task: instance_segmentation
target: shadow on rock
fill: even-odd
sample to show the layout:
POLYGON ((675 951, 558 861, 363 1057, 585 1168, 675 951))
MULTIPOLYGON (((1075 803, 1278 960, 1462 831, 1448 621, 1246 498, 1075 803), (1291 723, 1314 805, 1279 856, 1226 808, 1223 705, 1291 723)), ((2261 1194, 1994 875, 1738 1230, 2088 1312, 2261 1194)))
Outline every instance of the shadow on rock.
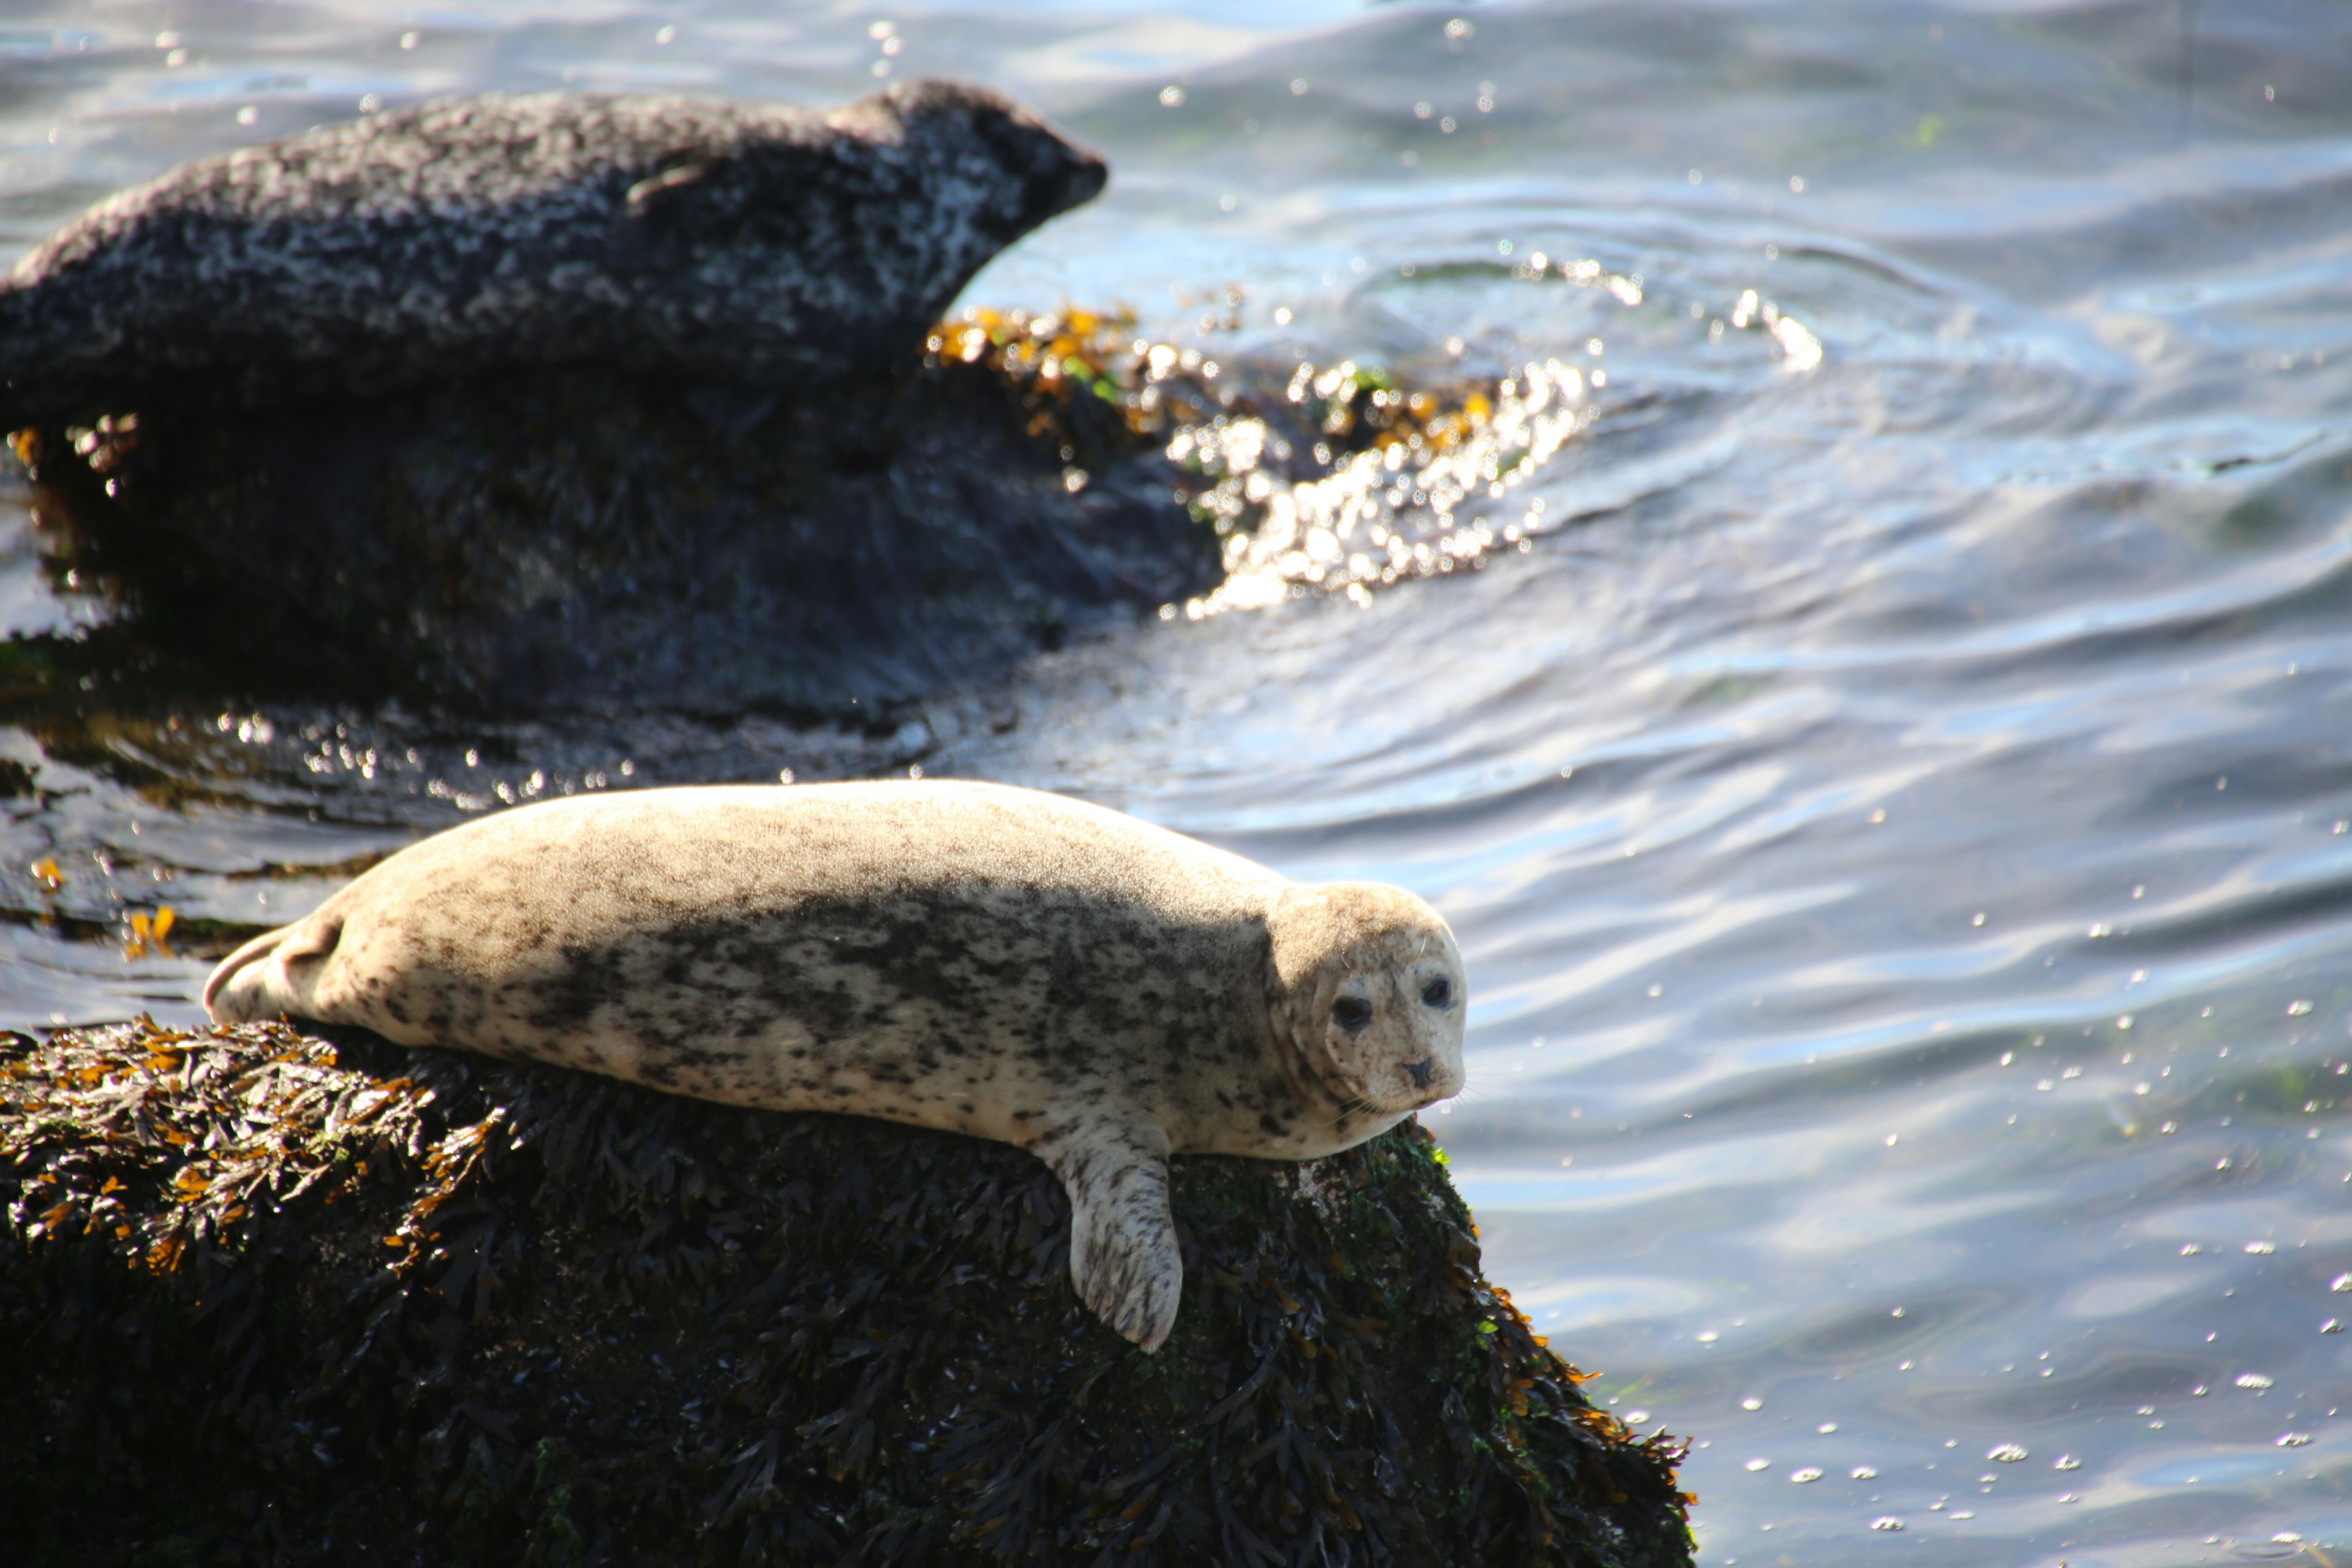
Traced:
POLYGON ((191 407, 19 435, 38 517, 63 569, 114 595, 127 617, 113 637, 245 691, 416 700, 493 712, 656 706, 692 711, 877 716, 908 696, 984 679, 1097 623, 1204 591, 1219 575, 1218 539, 1171 497, 1179 472, 1108 403, 1089 396, 1046 398, 982 366, 933 363, 895 378, 794 393, 568 368, 502 373, 397 400, 215 412, 191 407))

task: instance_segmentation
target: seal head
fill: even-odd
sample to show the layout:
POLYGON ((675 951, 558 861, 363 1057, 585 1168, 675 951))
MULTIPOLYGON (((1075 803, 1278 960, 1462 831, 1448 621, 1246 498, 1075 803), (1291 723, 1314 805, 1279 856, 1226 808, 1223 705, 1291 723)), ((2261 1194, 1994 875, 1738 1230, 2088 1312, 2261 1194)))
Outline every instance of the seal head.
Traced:
POLYGON ((1295 1047, 1302 1076, 1350 1116, 1381 1119, 1381 1129, 1420 1108, 1456 1095, 1464 1084, 1463 1045, 1466 994, 1462 959, 1448 926, 1432 907, 1402 889, 1381 883, 1345 882, 1286 888, 1268 914, 1276 994, 1272 1003, 1278 1030, 1295 1047))
POLYGON ((899 140, 918 163, 931 172, 927 184, 933 197, 968 212, 974 226, 996 248, 1010 244, 1043 223, 1093 198, 1104 188, 1108 174, 1100 157, 1074 146, 1037 117, 992 91, 958 82, 927 80, 906 83, 829 114, 826 123, 863 142, 899 140), (945 188, 957 178, 969 183, 969 190, 951 194, 945 188))

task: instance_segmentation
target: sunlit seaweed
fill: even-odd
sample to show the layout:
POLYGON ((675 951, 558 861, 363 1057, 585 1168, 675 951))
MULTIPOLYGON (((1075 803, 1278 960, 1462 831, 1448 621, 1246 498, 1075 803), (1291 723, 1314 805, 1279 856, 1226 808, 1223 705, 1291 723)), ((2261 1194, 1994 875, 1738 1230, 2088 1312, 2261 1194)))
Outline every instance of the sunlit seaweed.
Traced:
POLYGON ((1066 1208, 1044 1166, 1008 1146, 853 1119, 761 1113, 674 1099, 597 1078, 263 1026, 186 1033, 141 1025, 0 1042, 0 1157, 9 1209, 0 1252, 0 1532, 24 1564, 153 1562, 1464 1563, 1684 1564, 1691 1560, 1672 1442, 1618 1426, 1480 1272, 1474 1228, 1418 1125, 1307 1167, 1220 1158, 1180 1161, 1175 1189, 1189 1284, 1175 1337, 1157 1358, 1139 1354, 1087 1316, 1066 1285, 1066 1208))
MULTIPOLYGON (((1501 516, 1507 493, 1534 475, 1593 416, 1583 373, 1555 359, 1528 363, 1518 374, 1476 386, 1405 388, 1382 368, 1345 359, 1334 365, 1221 363, 1203 350, 1135 336, 1132 314, 999 312, 974 309, 933 333, 927 346, 934 363, 980 363, 1000 374, 1026 401, 1032 435, 1055 436, 1106 406, 1175 467, 1173 497, 1221 537, 1225 582, 1181 605, 1191 619, 1223 609, 1261 606, 1311 589, 1343 592, 1360 604, 1382 584, 1476 566, 1496 548, 1523 548, 1541 521, 1540 499, 1501 516)), ((1088 481, 1075 465, 1065 475, 1073 491, 1088 481)))

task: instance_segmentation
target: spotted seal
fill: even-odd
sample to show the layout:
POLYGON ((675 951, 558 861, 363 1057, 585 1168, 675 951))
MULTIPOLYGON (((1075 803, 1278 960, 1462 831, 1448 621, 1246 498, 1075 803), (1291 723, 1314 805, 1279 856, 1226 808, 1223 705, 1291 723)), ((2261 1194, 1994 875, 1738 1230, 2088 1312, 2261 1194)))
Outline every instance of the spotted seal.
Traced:
POLYGON ((1187 1151, 1304 1161, 1347 1149, 1461 1089, 1465 984, 1459 952, 1443 918, 1410 892, 1375 882, 1297 885, 1255 863, 1112 811, 1047 794, 978 783, 911 781, 792 786, 705 786, 574 797, 480 818, 399 852, 340 890, 307 918, 248 942, 212 973, 204 1004, 220 1022, 289 1016, 363 1026, 396 1041, 575 1067, 692 1097, 757 1107, 856 1113, 1001 1140, 1034 1152, 1058 1173, 1070 1195, 1072 1278, 1081 1299, 1120 1333, 1151 1351, 1171 1332, 1182 1272, 1169 1205, 1168 1156, 1187 1151))
POLYGON ((917 81, 829 111, 656 96, 495 95, 425 104, 192 163, 104 202, 29 254, 0 285, 0 428, 190 399, 210 406, 383 394, 452 376, 542 364, 583 363, 720 382, 772 384, 864 374, 919 353, 926 331, 972 273, 1011 241, 1101 189, 1105 165, 1000 95, 969 85, 917 81))

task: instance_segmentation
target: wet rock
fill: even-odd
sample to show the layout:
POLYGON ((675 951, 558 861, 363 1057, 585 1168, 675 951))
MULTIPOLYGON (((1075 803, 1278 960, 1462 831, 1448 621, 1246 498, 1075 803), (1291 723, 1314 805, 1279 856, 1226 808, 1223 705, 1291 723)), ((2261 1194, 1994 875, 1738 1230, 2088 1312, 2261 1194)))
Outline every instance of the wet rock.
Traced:
POLYGON ((58 570, 111 595, 125 639, 182 663, 196 686, 256 695, 412 700, 499 713, 643 709, 882 721, 902 699, 988 679, 1100 623, 1206 590, 1220 570, 1217 536, 1171 499, 1171 466, 1102 398, 1018 384, 981 366, 938 363, 826 394, 572 368, 484 375, 375 403, 222 411, 183 408, 77 432, 48 428, 18 438, 35 479, 34 506, 58 570))
POLYGON ((661 97, 495 96, 427 104, 191 163, 108 200, 27 256, 0 289, 0 427, 93 421, 100 416, 369 397, 526 367, 574 365, 707 381, 793 384, 869 378, 916 358, 927 331, 970 276, 1006 244, 1102 188, 1104 165, 1010 102, 979 87, 919 81, 828 111, 661 97))
POLYGON ((1134 1351, 1087 1314, 1066 1283, 1066 1211, 1051 1174, 1011 1147, 852 1119, 760 1113, 678 1100, 587 1076, 259 1026, 185 1036, 145 1025, 0 1042, 0 1531, 25 1563, 1138 1563, 1683 1565, 1692 1557, 1667 1440, 1637 1440, 1578 1393, 1577 1379, 1479 1273, 1474 1233, 1427 1133, 1412 1123, 1345 1155, 1304 1166, 1203 1157, 1178 1162, 1175 1198, 1189 1285, 1175 1334, 1157 1358, 1134 1351))

